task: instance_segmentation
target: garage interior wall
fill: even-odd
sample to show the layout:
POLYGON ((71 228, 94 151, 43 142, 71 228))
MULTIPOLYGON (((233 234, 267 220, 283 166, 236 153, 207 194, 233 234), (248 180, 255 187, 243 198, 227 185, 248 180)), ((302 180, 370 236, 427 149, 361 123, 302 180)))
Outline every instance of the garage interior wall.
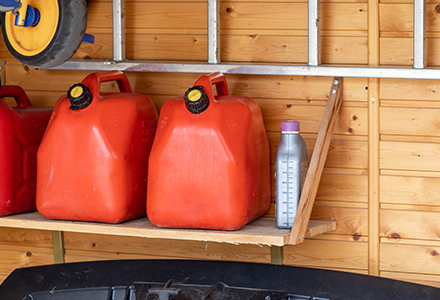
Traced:
MULTIPOLYGON (((330 269, 381 276, 440 286, 440 80, 344 78, 343 102, 312 214, 314 220, 337 220, 337 231, 312 238, 297 246, 285 246, 283 263, 287 265, 330 269)), ((323 64, 373 66, 413 66, 413 3, 408 0, 327 0, 321 2, 321 39, 323 64)), ((302 0, 234 0, 220 2, 221 41, 221 57, 223 62, 247 62, 307 64, 307 2, 302 0)), ((131 60, 207 62, 207 4, 205 0, 141 1, 126 0, 126 57, 131 60)), ((332 79, 328 77, 228 75, 226 77, 231 95, 245 95, 254 98, 261 108, 271 148, 272 188, 272 206, 267 216, 274 217, 274 162, 280 135, 280 123, 285 120, 298 120, 301 124, 301 132, 306 141, 310 155, 313 149, 332 79)), ((271 263, 270 246, 228 244, 198 241, 180 241, 161 239, 135 238, 64 232, 66 262, 115 259, 201 259, 271 263)), ((6 61, 3 79, 4 84, 22 86, 35 106, 53 106, 57 99, 73 84, 79 82, 91 72, 85 71, 38 70, 23 65, 12 57, 1 41, 0 59, 6 61)), ((48 231, 0 228, 0 281, 16 268, 53 263, 52 233, 48 231)), ((167 99, 184 93, 202 75, 186 73, 171 73, 125 72, 134 92, 148 95, 159 108, 167 99)), ((112 1, 91 0, 87 33, 95 35, 95 44, 82 44, 73 59, 112 59, 112 1)), ((427 1, 427 67, 440 67, 440 3, 427 1)), ((102 91, 118 90, 115 82, 102 85, 102 91)))

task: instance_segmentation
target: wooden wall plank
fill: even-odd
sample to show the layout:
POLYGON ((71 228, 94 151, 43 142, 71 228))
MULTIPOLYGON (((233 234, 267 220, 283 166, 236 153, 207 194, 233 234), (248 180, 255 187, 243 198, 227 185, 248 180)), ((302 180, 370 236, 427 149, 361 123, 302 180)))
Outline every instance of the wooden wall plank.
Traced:
MULTIPOLYGON (((292 29, 307 29, 307 6, 305 2, 297 3, 289 1, 265 2, 254 1, 251 5, 245 2, 236 1, 220 3, 220 20, 223 28, 245 28, 252 29, 256 28, 277 29, 281 28, 292 29)), ((189 1, 185 2, 163 1, 137 1, 132 2, 126 1, 126 28, 156 27, 163 28, 200 28, 205 29, 207 25, 206 20, 206 2, 199 2, 189 1)), ((365 3, 327 3, 323 2, 322 9, 323 30, 353 30, 366 29, 367 8, 365 3)), ((88 28, 111 28, 111 2, 97 2, 91 4, 89 8, 89 15, 88 28)))
POLYGON ((364 175, 342 174, 337 174, 327 173, 325 169, 322 175, 320 184, 317 195, 316 200, 334 200, 350 202, 359 202, 366 203, 368 199, 368 176, 364 175))
MULTIPOLYGON (((303 63, 307 62, 307 37, 290 35, 266 35, 257 33, 253 34, 228 35, 222 34, 220 38, 222 62, 240 62, 303 63)), ((207 36, 200 34, 126 34, 126 53, 127 59, 134 60, 199 61, 207 61, 207 36)), ((346 36, 327 36, 322 38, 323 51, 322 56, 323 63, 355 64, 366 64, 367 56, 366 37, 346 36)), ((90 32, 96 39, 94 44, 83 43, 75 54, 74 59, 88 59, 92 57, 98 59, 112 59, 112 33, 96 33, 90 32)), ((10 58, 7 50, 3 58, 10 58)))
POLYGON ((382 100, 381 101, 381 107, 385 107, 389 108, 393 107, 402 108, 418 108, 423 109, 432 108, 436 109, 440 108, 440 101, 420 100, 421 99, 405 100, 388 100, 384 99, 382 100))
MULTIPOLYGON (((286 28, 303 29, 307 28, 307 3, 256 3, 252 6, 245 3, 239 3, 229 2, 227 3, 222 3, 220 7, 221 15, 221 25, 227 28, 259 28, 263 27, 268 28, 286 28)), ((328 30, 345 30, 343 29, 355 30, 366 29, 367 24, 366 3, 322 3, 322 15, 323 29, 328 30)))
MULTIPOLYGON (((402 3, 380 3, 380 27, 381 31, 403 32, 408 31, 413 31, 413 5, 410 3, 402 3)), ((439 31, 439 27, 440 23, 439 14, 436 10, 437 3, 427 3, 426 8, 426 17, 427 31, 439 31)))
POLYGON ((240 3, 228 2, 220 4, 220 18, 221 26, 225 28, 244 28, 251 29, 263 27, 269 29, 278 29, 282 28, 297 29, 307 29, 307 3, 256 3, 253 5, 249 5, 245 3, 240 3))
POLYGON ((440 136, 440 109, 428 108, 424 109, 419 107, 417 108, 381 107, 380 112, 380 120, 381 124, 380 133, 383 134, 408 135, 435 136, 440 136))
POLYGON ((440 188, 440 176, 432 178, 423 176, 423 174, 418 175, 417 173, 413 173, 414 176, 388 176, 384 175, 380 176, 380 195, 381 203, 409 204, 414 205, 440 205, 440 196, 439 192, 440 188))
MULTIPOLYGON (((286 76, 263 76, 241 75, 226 75, 230 94, 245 95, 254 98, 269 98, 272 104, 274 99, 291 99, 318 100, 327 101, 330 86, 333 78, 327 77, 286 76)), ((344 101, 356 101, 365 102, 367 98, 367 81, 363 78, 348 78, 344 80, 343 94, 344 92, 344 101)))
POLYGON ((151 35, 136 35, 130 34, 126 36, 126 47, 127 59, 136 60, 169 60, 173 61, 177 60, 184 61, 207 61, 207 35, 185 35, 167 34, 161 35, 157 34, 151 35))
POLYGON ((431 171, 440 171, 440 161, 438 158, 440 154, 440 144, 432 143, 417 143, 386 141, 382 141, 380 144, 380 167, 384 169, 410 170, 431 171))
POLYGON ((15 246, 14 249, 10 249, 6 250, 0 249, 0 277, 4 277, 10 274, 13 270, 17 268, 37 266, 44 265, 53 264, 54 260, 53 256, 53 252, 46 248, 42 248, 26 246, 15 246))
POLYGON ((39 230, 29 230, 17 228, 12 228, 0 227, 0 249, 5 249, 6 246, 12 247, 17 245, 25 247, 29 247, 46 248, 52 249, 52 236, 51 232, 47 231, 39 230))
POLYGON ((436 275, 440 275, 440 247, 425 245, 392 244, 385 243, 381 243, 380 252, 380 265, 381 271, 427 274, 436 275))
POLYGON ((290 265, 307 267, 328 268, 338 268, 362 270, 367 270, 368 260, 367 255, 368 251, 366 242, 352 242, 323 240, 315 240, 307 239, 301 244, 293 246, 284 246, 284 265, 290 265))
POLYGON ((380 276, 397 280, 401 280, 415 283, 420 284, 432 286, 436 287, 440 287, 440 276, 436 275, 418 274, 412 273, 392 272, 384 271, 380 271, 380 276))
MULTIPOLYGON (((222 61, 229 62, 290 62, 303 63, 307 61, 307 36, 282 36, 282 40, 279 36, 273 36, 254 34, 250 34, 248 35, 222 35, 220 40, 221 46, 221 53, 222 61)), ((344 50, 349 51, 350 46, 345 43, 342 47, 344 50)), ((338 60, 334 54, 331 58, 338 60)), ((355 59, 353 56, 351 59, 355 59)))
POLYGON ((65 232, 65 245, 66 253, 73 253, 71 251, 83 251, 91 256, 99 256, 102 254, 94 254, 94 252, 119 253, 118 257, 111 254, 107 256, 118 258, 123 254, 130 255, 136 255, 168 257, 184 259, 203 259, 233 261, 242 261, 266 263, 270 263, 270 247, 266 246, 250 245, 238 245, 219 243, 213 243, 189 241, 179 241, 178 246, 174 240, 158 239, 151 239, 111 236, 92 234, 86 234, 65 232))
POLYGON ((380 31, 413 31, 413 5, 400 3, 396 4, 385 3, 381 3, 379 7, 380 9, 380 31))
POLYGON ((323 269, 335 270, 337 271, 353 273, 358 274, 368 275, 368 272, 365 270, 348 269, 340 268, 320 268, 323 269))
POLYGON ((413 38, 404 38, 394 37, 390 38, 382 37, 380 40, 380 65, 400 65, 407 66, 412 65, 413 61, 413 38))
MULTIPOLYGON (((407 66, 413 66, 413 37, 390 37, 382 35, 380 42, 380 65, 407 66)), ((440 44, 440 40, 438 36, 430 37, 430 34, 427 34, 426 45, 427 50, 426 59, 427 66, 431 67, 440 65, 440 61, 438 51, 440 44)))
MULTIPOLYGON (((270 3, 259 2, 254 4, 235 2, 225 2, 220 5, 222 35, 221 40, 223 61, 238 62, 307 62, 307 38, 304 32, 293 35, 280 32, 278 30, 307 30, 307 4, 282 2, 270 3), (237 35, 229 31, 236 29, 243 33, 237 35), (243 34, 244 27, 248 33, 243 34), (261 32, 264 27, 265 33, 261 32)), ((206 29, 206 3, 160 2, 130 2, 126 4, 127 54, 128 59, 178 60, 201 61, 206 60, 207 54, 206 29), (151 35, 138 34, 141 29, 153 30, 151 35), (164 34, 163 29, 173 30, 164 34), (160 32, 154 33, 154 28, 160 32), (196 35, 194 30, 199 30, 196 35)), ((328 33, 322 37, 323 50, 322 63, 355 63, 367 64, 367 47, 366 36, 340 36, 330 33, 338 30, 355 32, 366 30, 366 3, 323 3, 322 27, 328 33)), ((88 57, 111 58, 111 31, 105 31, 104 28, 111 28, 111 4, 103 2, 99 2, 90 6, 89 12, 88 33, 97 35, 95 45, 83 45, 74 57, 81 58, 88 57)))
POLYGON ((380 82, 381 83, 380 90, 380 99, 413 100, 423 100, 436 101, 440 100, 440 81, 438 80, 407 79, 403 80, 393 79, 381 79, 380 82))
POLYGON ((65 255, 65 262, 68 263, 95 261, 121 260, 140 259, 138 260, 145 259, 174 259, 176 258, 163 255, 162 257, 158 252, 157 255, 139 254, 135 254, 116 252, 87 251, 77 250, 73 250, 67 249, 65 255))
POLYGON ((336 206, 331 206, 332 202, 328 203, 326 200, 326 205, 318 205, 320 204, 325 204, 321 202, 313 207, 312 215, 311 219, 316 220, 327 220, 325 221, 335 220, 337 223, 337 227, 336 231, 333 231, 332 234, 337 234, 361 237, 362 236, 368 236, 368 209, 360 208, 351 208, 336 206))
MULTIPOLYGON (((344 202, 339 206, 346 207, 360 207, 365 208, 367 207, 368 191, 368 184, 367 175, 363 174, 363 170, 342 168, 338 169, 330 168, 325 168, 322 175, 315 202, 318 201, 325 203, 344 202)), ((271 165, 272 178, 271 179, 271 196, 274 202, 275 198, 275 181, 274 174, 275 166, 271 165)))
POLYGON ((436 240, 440 240, 440 212, 412 211, 394 210, 382 209, 380 215, 380 231, 381 236, 385 236, 391 238, 436 240))
POLYGON ((365 141, 355 141, 333 140, 330 147, 326 162, 325 167, 332 167, 336 168, 338 167, 353 168, 366 169, 368 165, 367 150, 368 146, 365 141))
MULTIPOLYGON (((326 162, 324 167, 331 168, 343 168, 366 169, 368 168, 368 156, 367 158, 368 147, 367 142, 354 140, 344 140, 332 140, 326 162)), ((274 138, 269 135, 270 150, 273 155, 271 155, 271 164, 275 164, 275 155, 279 142, 279 138, 274 138)), ((316 136, 312 139, 310 139, 305 135, 305 140, 307 145, 309 157, 310 158, 315 144, 316 136)))
POLYGON ((425 205, 409 204, 397 204, 385 203, 381 203, 380 206, 381 209, 398 210, 410 211, 427 212, 440 212, 440 206, 425 205))
POLYGON ((425 246, 440 247, 440 241, 438 240, 432 240, 412 239, 401 239, 396 236, 394 238, 392 237, 380 237, 380 240, 381 244, 390 244, 397 245, 395 244, 404 245, 414 245, 425 246))
POLYGON ((0 227, 0 284, 14 269, 24 267, 50 264, 54 263, 52 243, 52 236, 51 232, 39 230, 29 230, 14 228, 8 228, 0 227))
POLYGON ((363 65, 368 63, 368 55, 367 38, 361 37, 322 37, 321 41, 322 45, 322 64, 358 64, 363 65))
MULTIPOLYGON (((125 6, 126 28, 158 27, 163 28, 207 28, 206 15, 207 4, 202 2, 171 2, 167 1, 159 2, 152 2, 139 1, 135 2, 127 2, 125 6)), ((88 30, 93 30, 93 28, 112 28, 112 6, 111 2, 92 2, 88 11, 89 15, 88 20, 88 30)))
POLYGON ((367 20, 368 16, 367 11, 367 3, 327 3, 323 1, 321 4, 321 15, 322 23, 321 28, 324 30, 341 30, 345 29, 350 30, 367 30, 367 20))
MULTIPOLYGON (((262 111, 267 131, 280 131, 280 120, 295 120, 300 122, 300 131, 304 133, 317 133, 319 129, 320 123, 326 106, 316 106, 287 104, 285 105, 263 104, 260 107, 262 111)), ((349 107, 342 107, 338 115, 335 127, 335 134, 358 135, 367 135, 368 131, 367 126, 367 108, 349 107)))

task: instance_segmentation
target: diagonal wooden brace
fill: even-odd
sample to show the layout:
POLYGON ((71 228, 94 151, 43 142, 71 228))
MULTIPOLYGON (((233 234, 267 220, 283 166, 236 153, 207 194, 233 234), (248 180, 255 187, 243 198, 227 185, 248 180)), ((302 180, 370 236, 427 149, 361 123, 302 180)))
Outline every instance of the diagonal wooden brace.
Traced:
POLYGON ((303 242, 305 237, 318 188, 324 166, 326 160, 336 121, 342 101, 342 78, 334 78, 330 91, 318 134, 305 181, 293 226, 289 237, 288 244, 294 245, 303 242))

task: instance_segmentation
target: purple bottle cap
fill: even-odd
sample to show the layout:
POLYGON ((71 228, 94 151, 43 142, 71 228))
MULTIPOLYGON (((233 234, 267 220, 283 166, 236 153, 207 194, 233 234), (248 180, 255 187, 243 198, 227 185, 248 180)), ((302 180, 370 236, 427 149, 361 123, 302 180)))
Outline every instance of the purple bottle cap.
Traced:
POLYGON ((283 121, 281 124, 281 131, 288 131, 299 132, 300 125, 299 122, 295 121, 283 121))

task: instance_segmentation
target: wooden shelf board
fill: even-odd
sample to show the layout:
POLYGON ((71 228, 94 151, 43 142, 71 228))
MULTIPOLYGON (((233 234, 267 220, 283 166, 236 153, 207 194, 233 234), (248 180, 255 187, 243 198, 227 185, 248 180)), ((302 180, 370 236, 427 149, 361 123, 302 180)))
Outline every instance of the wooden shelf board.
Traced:
MULTIPOLYGON (((235 231, 184 229, 160 228, 155 226, 145 217, 129 221, 119 224, 114 224, 90 222, 58 220, 47 219, 37 212, 29 212, 0 218, 0 226, 7 227, 73 232, 138 237, 168 239, 200 241, 239 244, 248 244, 278 246, 283 246, 287 244, 290 233, 290 229, 277 229, 274 218, 261 218, 254 221, 239 230, 235 231)), ((310 221, 306 234, 306 238, 326 232, 332 231, 336 229, 336 221, 310 221)))

